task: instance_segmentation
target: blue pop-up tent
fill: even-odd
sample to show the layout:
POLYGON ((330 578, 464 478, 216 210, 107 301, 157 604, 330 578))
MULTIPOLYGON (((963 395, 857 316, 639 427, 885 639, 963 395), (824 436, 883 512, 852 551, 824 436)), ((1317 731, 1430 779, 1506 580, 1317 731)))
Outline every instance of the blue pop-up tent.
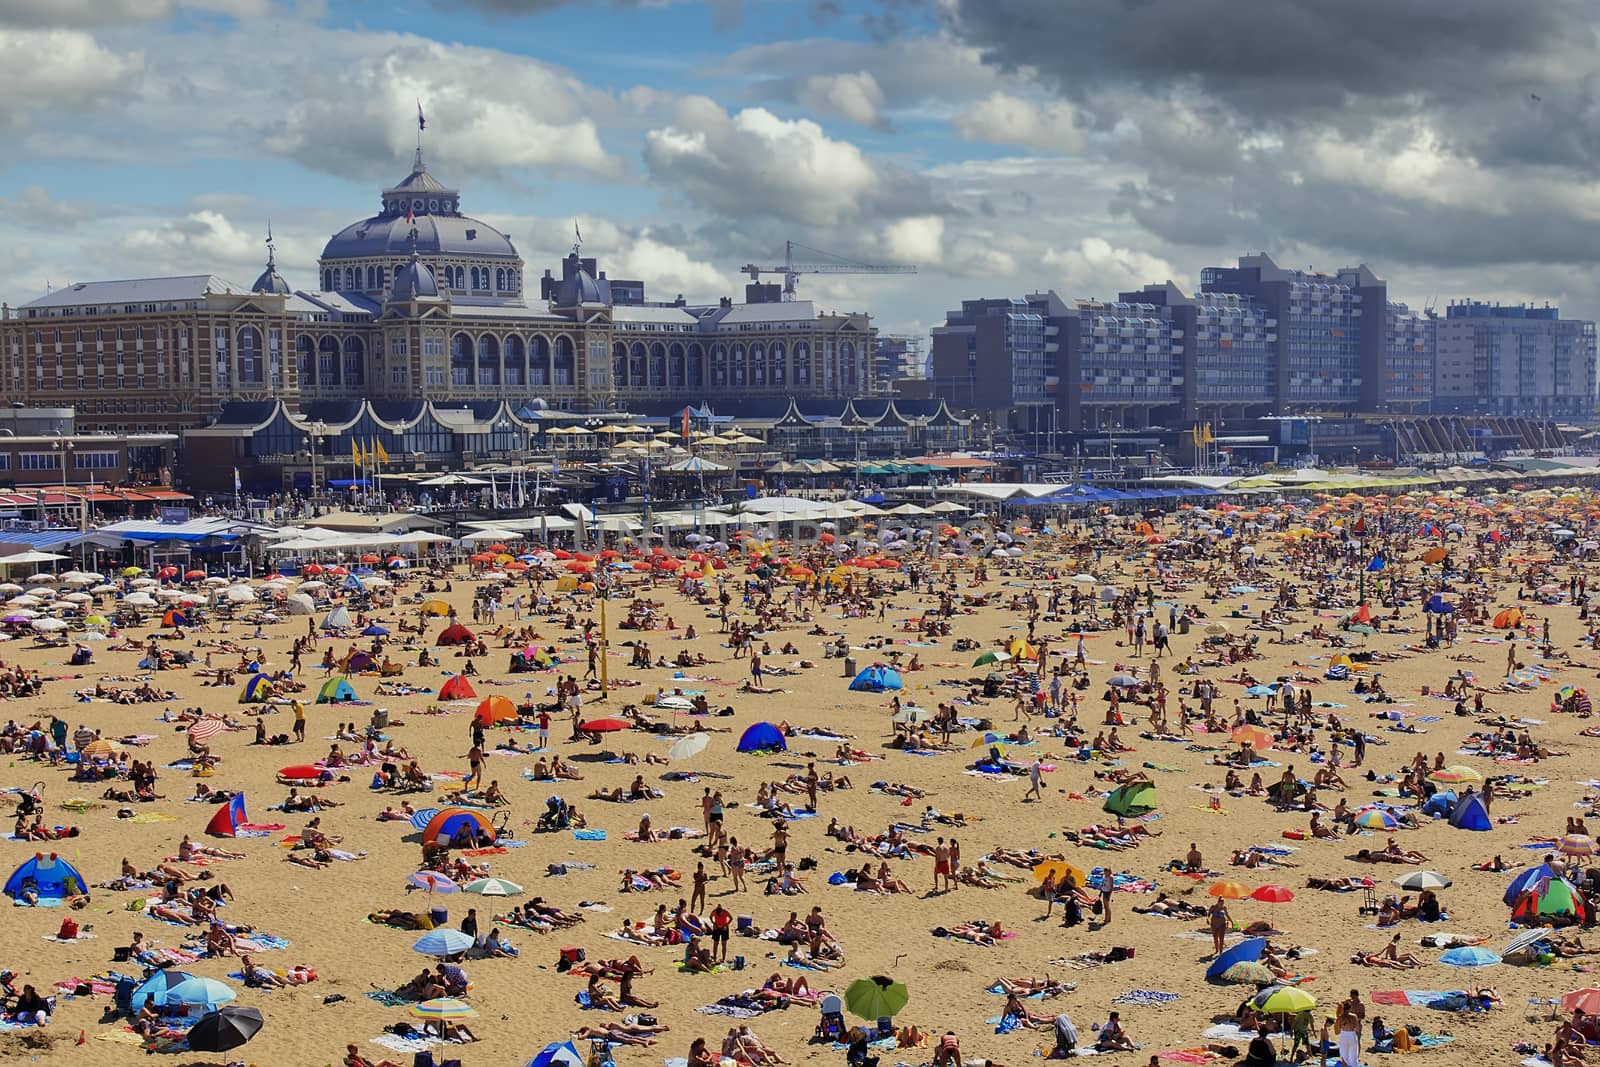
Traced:
POLYGON ((21 864, 4 883, 3 892, 15 900, 23 894, 25 884, 30 880, 40 900, 58 900, 83 894, 88 884, 82 875, 70 862, 53 853, 48 856, 37 854, 21 864))
POLYGON ((548 1045, 530 1061, 527 1067, 586 1067, 587 1061, 586 1057, 578 1051, 571 1041, 555 1042, 548 1045))
POLYGON ((743 753, 767 751, 787 751, 786 741, 781 731, 773 724, 764 721, 753 724, 744 731, 737 745, 737 751, 743 753))
POLYGON ((1491 830, 1493 824, 1481 793, 1474 792, 1462 795, 1450 813, 1448 821, 1452 827, 1471 831, 1484 832, 1491 830))
POLYGON ((904 684, 897 670, 881 665, 872 665, 859 672, 848 686, 852 690, 878 693, 888 690, 901 690, 904 684))
POLYGON ((1267 942, 1267 938, 1250 938, 1228 948, 1216 957, 1206 970, 1205 977, 1209 980, 1218 978, 1236 963, 1259 961, 1264 954, 1267 942))

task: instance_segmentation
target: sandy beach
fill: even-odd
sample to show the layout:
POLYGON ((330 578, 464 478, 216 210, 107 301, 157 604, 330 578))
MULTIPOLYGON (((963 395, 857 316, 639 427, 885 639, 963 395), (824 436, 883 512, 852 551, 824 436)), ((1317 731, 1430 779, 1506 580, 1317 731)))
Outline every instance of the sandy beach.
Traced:
MULTIPOLYGON (((125 860, 142 873, 177 855, 181 838, 244 856, 173 867, 232 892, 217 917, 289 944, 249 953, 266 970, 314 969, 314 983, 249 989, 233 956, 180 963, 189 974, 224 981, 266 1020, 254 1040, 232 1053, 162 1052, 160 1063, 338 1064, 352 1042, 369 1061, 411 1064, 412 1052, 373 1042, 408 1011, 367 994, 397 988, 435 961, 412 950, 421 933, 367 921, 377 910, 446 908, 451 928, 474 908, 480 937, 498 925, 517 957, 464 959, 476 1043, 433 1048, 472 1067, 521 1067, 548 1043, 643 1012, 669 1028, 648 1047, 615 1047, 616 1063, 656 1066, 745 1023, 781 1061, 844 1058, 830 1043, 811 1043, 820 1011, 807 1002, 749 1017, 696 1011, 777 978, 840 994, 855 979, 887 975, 910 990, 896 1023, 958 1036, 964 1058, 1017 1066, 1055 1043, 1050 1026, 996 1033, 1007 998, 988 990, 999 980, 1056 978, 1068 991, 1023 1003, 1039 1016, 1067 1011, 1086 1047, 1113 1010, 1139 1049, 1102 1054, 1102 1063, 1227 1062, 1192 1050, 1249 1041, 1202 1036, 1256 989, 1204 980, 1214 950, 1205 915, 1216 883, 1288 887, 1292 900, 1227 900, 1234 924, 1268 923, 1281 968, 1315 999, 1312 1036, 1352 989, 1385 1022, 1454 1039, 1419 1055, 1443 1063, 1519 1061, 1513 1042, 1549 1043, 1557 1025, 1530 1002, 1595 984, 1587 954, 1535 966, 1448 967, 1421 939, 1457 935, 1498 953, 1510 936, 1505 887, 1592 807, 1595 741, 1562 690, 1598 682, 1577 577, 1595 577, 1594 552, 1557 550, 1544 524, 1558 517, 1584 538, 1595 517, 1576 496, 1508 493, 1496 499, 1420 496, 1153 517, 1110 516, 1097 530, 1011 528, 1022 554, 978 559, 983 542, 948 536, 817 597, 776 564, 769 599, 737 550, 685 595, 685 573, 625 573, 607 604, 609 694, 582 690, 582 720, 639 714, 709 738, 693 759, 665 760, 674 738, 632 728, 573 741, 568 710, 554 707, 544 750, 533 718, 487 727, 482 771, 510 803, 473 808, 515 840, 458 858, 526 891, 512 898, 406 889, 424 856, 417 827, 378 818, 387 807, 446 808, 470 771, 475 709, 492 696, 519 706, 555 705, 558 677, 584 678, 600 614, 591 594, 556 591, 566 560, 536 589, 527 574, 391 572, 396 586, 349 608, 349 630, 323 631, 327 611, 349 599, 331 579, 311 615, 251 621, 261 603, 236 604, 231 621, 203 611, 174 641, 160 614, 91 645, 92 663, 71 666, 72 646, 40 647, 25 626, 0 651, 6 670, 41 674, 43 692, 7 701, 0 718, 116 738, 138 737, 127 758, 154 763, 160 800, 106 799, 130 781, 72 781, 73 767, 11 753, 0 786, 38 793, 43 824, 80 828, 59 842, 6 841, 0 852, 7 873, 39 851, 69 859, 92 886, 85 907, 0 907, 0 965, 43 994, 138 965, 112 959, 135 935, 175 950, 195 931, 144 912, 162 888, 105 889, 125 860), (609 935, 690 899, 698 862, 709 872, 702 918, 718 906, 768 932, 817 906, 842 960, 790 967, 788 945, 735 934, 716 973, 678 973, 684 946, 628 944, 609 935), (746 891, 674 826, 703 831, 705 790, 722 791, 725 833, 760 857, 774 847, 775 820, 756 805, 761 784, 779 783, 787 854, 804 893, 764 893, 770 875, 750 867, 746 891), (1422 811, 1400 781, 1419 753, 1427 768, 1464 766, 1494 783, 1487 831, 1459 829, 1422 811), (1085 873, 1106 865, 1130 878, 1071 929, 1039 898, 1033 869, 992 856, 997 849, 1057 856, 1085 873), (1392 880, 1420 869, 1444 875, 1444 922, 1379 925, 1360 892, 1310 888, 1309 879, 1370 879, 1376 899, 1405 894, 1392 880), (331 768, 332 782, 297 787, 339 805, 316 813, 274 810, 291 792, 278 772, 364 748, 336 737, 341 723, 363 731, 382 708, 382 741, 407 754, 331 768), (584 1011, 585 977, 557 969, 567 947, 592 962, 635 955, 647 969, 631 990, 658 1007, 584 1011), (909 892, 864 892, 829 876, 861 869, 865 852, 825 833, 832 820, 870 839, 903 822, 911 856, 881 859, 909 892), (1314 780, 1337 746, 1341 781, 1314 789, 1329 839, 1311 837, 1311 814, 1247 792, 1251 778, 1314 780), (472 658, 474 696, 445 700, 438 691, 469 662, 460 648, 435 646, 450 618, 419 616, 421 601, 444 601, 488 649, 472 658), (324 656, 374 649, 403 673, 349 672, 356 703, 317 703, 324 656), (297 691, 243 704, 241 660, 288 671, 294 642, 310 634, 297 691), (929 750, 894 748, 896 705, 960 717, 947 746, 928 722, 929 750), (1501 1002, 1485 1013, 1444 1010, 1373 993, 1466 990, 1492 985, 1501 1002), (192 799, 197 787, 244 793, 252 836, 206 836, 219 802, 192 799), (1134 774, 1154 784, 1155 817, 1120 818, 1103 810, 1106 793, 1134 774), (536 897, 583 922, 541 933, 492 918, 536 897), (311 819, 353 857, 313 868, 288 861, 311 819), (206 739, 215 769, 193 774, 186 707, 238 724, 206 739), (1287 680, 1310 701, 1303 741, 1285 737, 1281 699, 1249 686, 1287 680), (852 691, 844 660, 826 655, 843 638, 855 667, 896 666, 901 690, 852 691), (1267 735, 1234 792, 1223 789, 1245 711, 1267 735), (1417 827, 1342 829, 1333 808, 1385 804, 1417 827), (765 692, 749 692, 752 659, 729 648, 718 591, 731 624, 755 625, 765 692), (758 722, 790 727, 786 752, 738 753, 740 736, 758 722), (1509 754, 1494 760, 1467 742, 1494 715, 1513 723, 1509 754), (428 791, 371 789, 375 770, 416 760, 428 791), (934 893, 937 839, 957 842, 965 883, 934 893), (1421 965, 1404 972, 1354 963, 1396 936, 1421 965), (992 753, 983 736, 1027 727, 1031 741, 997 748, 1017 773, 974 771, 992 753), (589 832, 537 829, 554 796, 578 807, 589 832), (681 886, 622 893, 622 870, 681 871, 681 886), (162 698, 128 703, 74 696, 99 684, 108 692, 149 684, 162 698), (555 648, 557 667, 510 674, 511 653, 555 648), (294 734, 293 698, 304 703, 305 742, 254 745, 258 719, 269 737, 294 734), (195 654, 189 665, 151 673, 137 665, 156 648, 195 654), (934 934, 997 921, 1006 935, 993 945, 934 934), (676 690, 705 700, 710 716, 651 706, 676 690), (1164 895, 1199 908, 1198 918, 1139 914, 1164 895), (1392 839, 1418 863, 1357 862, 1392 839), (1330 721, 1366 736, 1360 767, 1352 744, 1330 746, 1330 721), (1109 679, 1126 674, 1139 684, 1118 689, 1121 724, 1107 724, 1109 679), (975 661, 1019 641, 1046 660, 975 661), (499 587, 495 621, 474 619, 473 596, 499 587), (582 780, 529 780, 553 756, 582 780), (1138 655, 1120 620, 1132 605, 1146 633, 1138 655), (610 801, 592 794, 632 788, 638 775, 654 797, 610 801), (808 812, 809 766, 834 784, 808 812), (1217 730, 1205 730, 1201 683, 1214 685, 1217 730), (1454 634, 1427 648, 1431 620, 1450 619, 1454 634), (668 666, 630 666, 639 640, 668 666), (68 916, 92 937, 52 941, 68 916), (1154 631, 1188 614, 1159 656, 1154 631), (1165 703, 1166 736, 1151 732, 1152 703, 1165 703), (628 841, 644 819, 665 841, 628 841), (1493 625, 1506 608, 1523 612, 1519 628, 1493 625), (1464 677, 1464 706, 1440 692, 1464 677), (841 744, 882 758, 839 760, 841 744), (1230 862, 1255 845, 1261 867, 1230 862), (1073 688, 1080 646, 1088 682, 1073 688), (1505 873, 1472 869, 1500 855, 1505 873), (1436 592, 1451 614, 1423 610, 1436 592)), ((49 1025, 0 1033, 0 1055, 96 1066, 140 1061, 145 1043, 102 995, 61 997, 49 1025)), ((934 1050, 884 1048, 883 1063, 927 1064, 934 1050)))

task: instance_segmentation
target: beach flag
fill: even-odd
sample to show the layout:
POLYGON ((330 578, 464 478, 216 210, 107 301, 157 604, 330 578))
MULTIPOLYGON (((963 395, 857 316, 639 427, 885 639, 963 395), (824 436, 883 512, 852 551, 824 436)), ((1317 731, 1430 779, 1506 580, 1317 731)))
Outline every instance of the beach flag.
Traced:
POLYGON ((354 469, 359 470, 363 462, 363 454, 356 439, 352 439, 352 461, 354 469))
POLYGON ((681 436, 685 441, 689 440, 691 435, 690 426, 689 406, 685 406, 682 413, 681 430, 681 436))
POLYGON ((1203 439, 1205 444, 1213 443, 1215 439, 1212 430, 1211 425, 1209 422, 1205 424, 1203 439))
POLYGON ((379 464, 387 464, 389 461, 389 456, 381 441, 374 441, 373 445, 379 464))

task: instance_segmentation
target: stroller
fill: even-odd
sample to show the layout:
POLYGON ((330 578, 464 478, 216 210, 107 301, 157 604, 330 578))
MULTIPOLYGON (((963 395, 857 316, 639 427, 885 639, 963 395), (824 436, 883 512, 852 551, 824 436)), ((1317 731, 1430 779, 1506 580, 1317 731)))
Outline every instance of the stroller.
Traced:
POLYGON ((814 1036, 815 1041, 843 1041, 847 1030, 842 1014, 843 1008, 842 1000, 838 995, 830 994, 823 997, 819 1003, 820 1017, 814 1036))

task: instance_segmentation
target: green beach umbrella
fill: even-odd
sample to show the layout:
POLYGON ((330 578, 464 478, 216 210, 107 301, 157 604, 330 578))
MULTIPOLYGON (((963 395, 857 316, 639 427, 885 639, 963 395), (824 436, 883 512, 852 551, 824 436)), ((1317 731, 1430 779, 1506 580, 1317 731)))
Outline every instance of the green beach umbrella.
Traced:
POLYGON ((891 1018, 905 1008, 909 1000, 909 992, 906 986, 885 976, 874 976, 853 981, 844 993, 845 1005, 851 1013, 861 1018, 873 1021, 887 1017, 891 1018))

